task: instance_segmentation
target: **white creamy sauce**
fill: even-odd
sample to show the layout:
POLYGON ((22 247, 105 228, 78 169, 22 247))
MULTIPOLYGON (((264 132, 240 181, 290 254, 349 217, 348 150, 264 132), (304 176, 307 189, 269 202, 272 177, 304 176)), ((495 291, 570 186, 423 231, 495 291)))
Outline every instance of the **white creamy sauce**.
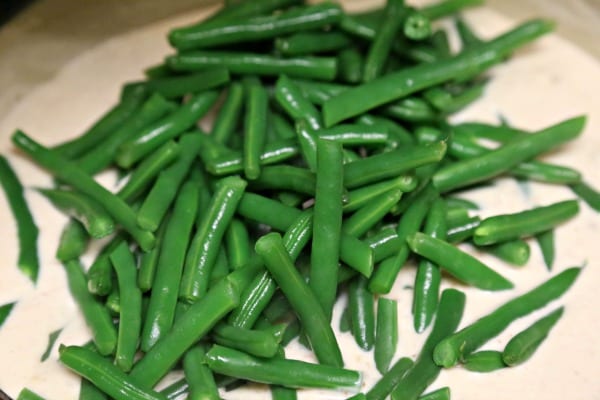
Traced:
MULTIPOLYGON (((600 362, 600 319, 597 284, 600 280, 598 239, 600 216, 583 204, 579 216, 556 231, 557 254, 554 272, 587 261, 587 266, 572 289, 557 303, 510 326, 504 334, 485 345, 485 349, 502 349, 507 339, 528 325, 537 317, 561 304, 566 304, 565 315, 533 358, 522 366, 489 374, 471 373, 459 367, 444 371, 431 389, 450 385, 454 400, 541 399, 597 399, 600 394, 600 380, 597 373, 600 362)), ((39 251, 41 267, 36 288, 16 268, 17 252, 16 229, 4 197, 0 196, 2 263, 0 267, 0 304, 18 301, 12 313, 0 330, 0 387, 14 398, 25 385, 50 400, 69 400, 78 398, 79 379, 58 363, 58 343, 82 344, 89 340, 89 331, 70 296, 62 267, 54 258, 59 235, 66 219, 35 192, 28 189, 27 197, 40 230, 39 251), (49 333, 64 327, 48 361, 38 362, 46 347, 49 333)), ((596 60, 556 36, 548 36, 522 50, 506 64, 491 70, 492 81, 487 88, 485 98, 455 117, 456 121, 476 120, 494 122, 501 113, 515 126, 535 130, 575 115, 589 114, 588 124, 581 138, 546 158, 579 169, 593 186, 600 187, 599 156, 600 65, 596 60)), ((69 64, 52 80, 31 93, 15 106, 0 123, 0 151, 8 156, 26 187, 49 186, 52 178, 14 152, 8 137, 17 126, 45 145, 55 144, 79 133, 116 100, 122 82, 141 78, 142 69, 159 61, 170 52, 165 39, 168 28, 198 20, 199 14, 161 23, 111 40, 83 54, 69 64)), ((510 267, 483 253, 481 258, 515 283, 515 290, 493 293, 457 286, 468 294, 463 326, 488 313, 507 300, 537 285, 549 277, 537 247, 533 241, 530 262, 523 268, 510 267)), ((480 203, 482 216, 515 211, 574 197, 567 189, 531 183, 529 199, 512 179, 501 179, 494 188, 483 189, 464 195, 480 203)), ((403 287, 413 285, 414 268, 408 267, 402 271, 390 297, 399 300, 399 342, 396 357, 417 355, 428 332, 418 335, 413 332, 411 312, 412 292, 403 287)), ((347 368, 363 371, 365 391, 379 378, 371 354, 359 350, 350 334, 336 331, 347 368)), ((483 35, 492 36, 516 24, 483 7, 467 13, 468 18, 483 35)), ((343 399, 351 394, 342 392, 301 390, 300 399, 343 399)), ((265 399, 265 392, 245 389, 223 394, 226 399, 265 399)), ((314 361, 313 354, 294 342, 287 350, 287 357, 314 361)), ((333 325, 337 329, 343 298, 336 308, 333 325)), ((106 174, 101 182, 114 186, 114 176, 106 174)), ((351 8, 358 9, 358 1, 349 1, 351 8)), ((89 266, 90 256, 83 260, 89 266)))

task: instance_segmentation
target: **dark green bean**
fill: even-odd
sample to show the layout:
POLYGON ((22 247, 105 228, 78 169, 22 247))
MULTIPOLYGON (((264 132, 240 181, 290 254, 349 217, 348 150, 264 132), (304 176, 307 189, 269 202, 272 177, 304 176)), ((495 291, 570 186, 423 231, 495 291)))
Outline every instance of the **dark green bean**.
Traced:
POLYGON ((244 80, 244 89, 246 97, 246 103, 244 125, 243 164, 244 174, 247 179, 257 179, 260 175, 261 170, 260 163, 260 157, 266 140, 267 128, 268 100, 267 93, 265 89, 257 78, 248 78, 244 80))
POLYGON ((500 215, 491 217, 484 219, 476 229, 474 235, 474 242, 478 245, 488 245, 525 236, 529 236, 550 229, 559 224, 575 216, 578 212, 579 208, 577 200, 568 200, 566 201, 558 202, 551 205, 539 207, 517 213, 500 215))
POLYGON ((189 393, 188 398, 191 400, 219 400, 220 398, 215 380, 212 371, 206 365, 204 361, 206 353, 206 348, 200 345, 192 348, 186 352, 183 358, 183 366, 185 374, 185 378, 189 386, 189 393))
POLYGON ((117 332, 113 324, 112 319, 107 310, 93 295, 88 292, 85 277, 81 265, 78 260, 71 260, 63 264, 67 277, 69 287, 71 294, 79 306, 82 313, 87 324, 91 329, 94 342, 100 354, 105 355, 111 354, 114 350, 117 344, 117 332))
POLYGON ((317 169, 317 133, 309 127, 309 121, 300 120, 296 122, 295 128, 297 136, 297 140, 300 146, 300 153, 306 164, 311 171, 316 173, 317 169))
POLYGON ((91 237, 96 238, 101 238, 110 235, 114 230, 114 220, 97 201, 90 197, 72 190, 54 189, 38 189, 36 190, 52 203, 57 208, 69 216, 76 219, 81 222, 91 237))
POLYGON ((346 234, 357 237, 361 237, 374 226, 381 221, 398 202, 402 196, 403 192, 400 190, 391 190, 374 198, 368 202, 343 222, 342 229, 346 234))
POLYGON ((218 182, 216 191, 189 246, 186 256, 179 292, 179 298, 189 302, 197 301, 207 291, 212 269, 225 232, 243 195, 247 182, 236 176, 224 178, 218 182))
POLYGON ((198 180, 191 177, 182 187, 175 201, 173 211, 167 225, 162 239, 149 303, 144 322, 141 338, 141 349, 146 352, 162 337, 170 330, 174 321, 175 310, 179 292, 179 288, 187 249, 198 208, 199 190, 198 180))
POLYGON ((296 138, 296 134, 294 129, 285 117, 278 113, 272 113, 271 116, 272 123, 277 134, 280 139, 285 140, 291 140, 296 138))
POLYGON ((16 302, 11 302, 13 303, 8 303, 1 306, 0 307, 0 327, 2 326, 5 321, 6 321, 12 310, 16 302))
POLYGON ((444 387, 442 388, 426 394, 419 397, 419 400, 450 400, 450 388, 448 387, 444 387))
POLYGON ((107 400, 108 398, 104 392, 99 389, 92 383, 85 378, 81 378, 80 390, 78 400, 107 400))
POLYGON ((328 320, 330 320, 336 297, 338 266, 339 261, 342 221, 343 172, 342 157, 342 145, 335 142, 317 139, 317 165, 315 199, 313 221, 313 229, 311 253, 311 264, 309 285, 323 309, 328 320))
POLYGON ((120 303, 120 310, 118 338, 117 346, 115 356, 115 363, 123 372, 128 372, 132 367, 138 343, 142 322, 142 294, 136 283, 137 273, 137 267, 134 258, 125 242, 122 242, 110 255, 111 261, 116 273, 119 287, 120 303))
POLYGON ((219 323, 212 331, 212 338, 217 344, 239 350, 256 357, 271 358, 275 356, 279 349, 279 344, 281 340, 282 325, 272 327, 265 329, 258 329, 252 330, 223 323, 219 323))
POLYGON ((293 192, 305 194, 311 196, 315 196, 316 179, 315 174, 307 169, 297 167, 290 165, 277 165, 263 168, 260 177, 250 183, 250 189, 268 189, 289 190, 293 192))
POLYGON ((108 295, 105 300, 104 304, 105 306, 113 317, 118 317, 121 311, 120 296, 119 288, 117 282, 114 282, 112 286, 112 291, 108 295))
POLYGON ((548 270, 551 272, 555 257, 554 231, 555 229, 551 229, 541 232, 536 235, 536 239, 542 254, 545 263, 548 270))
POLYGON ((178 190, 187 175, 195 160, 202 143, 202 133, 198 132, 191 132, 181 137, 179 144, 181 152, 178 160, 162 171, 160 173, 153 186, 142 204, 137 216, 137 223, 141 226, 154 231, 157 229, 175 198, 178 190))
POLYGON ((409 192, 415 188, 417 184, 416 179, 410 175, 402 175, 392 179, 361 187, 348 192, 344 197, 343 212, 349 212, 354 211, 366 206, 371 201, 378 196, 390 191, 399 190, 403 192, 409 192))
POLYGON ((466 51, 450 59, 428 64, 424 64, 402 70, 385 76, 347 91, 341 96, 334 97, 323 104, 323 115, 325 126, 331 126, 341 121, 358 115, 381 105, 454 78, 473 75, 503 60, 505 56, 518 47, 536 38, 552 29, 552 24, 546 21, 536 20, 524 24, 507 33, 497 37, 473 51, 466 51))
POLYGON ((266 76, 278 76, 282 74, 295 77, 328 80, 333 80, 337 72, 337 59, 332 57, 316 57, 308 56, 300 58, 279 58, 274 56, 255 53, 208 51, 190 51, 167 57, 167 64, 176 71, 195 71, 217 66, 225 67, 233 74, 246 74, 266 76))
POLYGON ((367 285, 368 281, 366 277, 362 276, 358 276, 350 282, 348 289, 348 301, 352 323, 351 330, 357 344, 364 350, 368 351, 372 349, 375 341, 375 325, 374 302, 373 294, 367 290, 367 285))
POLYGON ((512 283, 502 276, 469 254, 447 243, 442 240, 431 237, 419 232, 407 237, 407 241, 412 251, 440 265, 449 273, 456 278, 466 283, 485 290, 505 290, 513 287, 512 283))
POLYGON ((318 300, 294 266, 292 261, 284 246, 280 235, 276 233, 271 233, 262 237, 257 241, 255 249, 276 282, 286 296, 300 320, 319 362, 329 365, 338 367, 342 366, 343 362, 337 341, 329 324, 329 320, 318 300))
POLYGON ((454 365, 460 360, 500 333, 513 321, 534 311, 561 296, 572 284, 579 274, 581 268, 570 268, 563 271, 532 290, 507 302, 491 313, 438 343, 434 352, 434 359, 436 364, 447 368, 454 365))
POLYGON ((101 203, 105 209, 138 243, 144 251, 150 250, 154 245, 155 239, 151 232, 141 229, 137 225, 135 212, 123 201, 95 181, 90 176, 80 169, 74 163, 64 159, 55 152, 40 145, 18 129, 12 136, 13 143, 20 149, 30 156, 38 163, 52 172, 56 178, 69 184, 78 190, 101 203))
POLYGON ((522 266, 526 264, 529 259, 530 251, 529 243, 521 239, 515 239, 493 245, 482 247, 481 249, 488 252, 509 263, 518 266, 522 266))
POLYGON ((229 22, 226 22, 233 19, 248 18, 270 14, 273 12, 284 8, 302 4, 302 2, 298 0, 245 0, 243 1, 225 1, 225 7, 220 9, 213 15, 207 19, 200 22, 196 26, 202 26, 206 24, 225 24, 229 22))
POLYGON ((538 320, 533 324, 513 337, 507 344, 501 354, 502 360, 509 366, 516 366, 526 361, 531 357, 546 338, 550 331, 562 316, 565 307, 561 307, 538 320))
POLYGON ((206 362, 213 371, 225 375, 261 383, 274 384, 294 388, 312 387, 336 389, 355 389, 359 387, 362 379, 358 371, 346 370, 336 366, 309 363, 301 361, 275 358, 269 359, 257 358, 235 350, 217 345, 215 345, 207 352, 206 362))
POLYGON ((6 196, 6 199, 16 222, 19 246, 19 252, 17 265, 20 270, 35 284, 37 280, 39 269, 39 263, 37 251, 37 244, 38 230, 23 193, 23 187, 19 179, 6 158, 0 154, 0 183, 6 196))
POLYGON ((322 127, 321 116, 319 112, 308 99, 305 98, 302 93, 300 88, 289 78, 285 75, 281 75, 277 81, 275 87, 275 98, 278 103, 291 118, 296 121, 302 119, 306 120, 310 128, 316 130, 320 129, 322 127))
POLYGON ((246 272, 241 269, 224 278, 216 284, 198 301, 191 305, 189 309, 174 323, 173 328, 153 346, 148 353, 135 364, 129 376, 137 384, 146 388, 152 388, 165 375, 169 372, 179 359, 192 345, 209 332, 211 328, 233 309, 237 306, 241 290, 240 283, 233 274, 246 272))
POLYGON ((400 125, 389 119, 382 117, 369 114, 364 114, 359 118, 359 122, 364 124, 371 125, 381 125, 387 128, 391 143, 392 147, 398 147, 398 145, 403 145, 414 144, 414 137, 404 128, 400 125))
POLYGON ((245 192, 237 208, 237 213, 242 216, 261 223, 268 225, 272 228, 279 231, 286 231, 300 215, 301 211, 295 208, 284 205, 278 201, 253 193, 245 192))
POLYGON ((338 78, 344 82, 356 84, 361 81, 363 74, 364 57, 358 49, 354 47, 350 47, 343 50, 338 53, 338 78))
POLYGON ((228 69, 222 68, 212 68, 198 73, 180 76, 170 76, 155 78, 146 81, 129 83, 128 85, 138 85, 142 86, 149 92, 153 92, 158 93, 166 98, 176 98, 181 97, 187 94, 195 94, 217 87, 221 86, 229 82, 230 78, 228 69))
POLYGON ((115 366, 108 360, 94 352, 83 347, 71 346, 63 346, 59 349, 60 357, 60 361, 70 369, 89 380, 96 386, 109 395, 117 400, 166 400, 165 396, 151 390, 147 390, 142 387, 135 384, 133 380, 115 366))
POLYGON ((89 240, 89 237, 85 228, 81 223, 74 219, 70 219, 63 229, 59 240, 59 244, 56 253, 56 258, 60 261, 65 262, 79 257, 84 253, 87 248, 89 240))
POLYGON ((363 125, 365 124, 341 124, 331 128, 322 129, 317 132, 318 137, 322 139, 330 140, 339 142, 346 146, 370 146, 387 144, 390 139, 387 128, 381 124, 363 125))
POLYGON ((295 33, 289 36, 276 38, 274 44, 276 50, 286 56, 310 55, 311 54, 329 52, 340 50, 351 44, 350 38, 344 34, 339 32, 323 32, 313 31, 311 32, 301 32, 295 33))
POLYGON ((593 209, 600 212, 600 192, 597 191, 586 182, 581 182, 570 185, 571 190, 581 199, 589 206, 593 209))
POLYGON ((398 337, 397 308, 397 301, 380 297, 377 303, 377 321, 374 348, 374 357, 377 369, 382 375, 386 373, 395 354, 397 345, 398 337))
POLYGON ((467 355, 462 363, 465 369, 474 372, 486 373, 495 371, 499 369, 502 369, 507 367, 502 358, 502 352, 491 350, 484 350, 467 355))
POLYGON ((453 289, 446 289, 442 293, 433 327, 422 348, 414 364, 404 375, 401 380, 392 393, 391 400, 416 400, 437 377, 440 374, 441 368, 435 364, 432 355, 436 346, 439 342, 453 333, 459 325, 463 313, 465 302, 465 295, 460 291, 453 289))

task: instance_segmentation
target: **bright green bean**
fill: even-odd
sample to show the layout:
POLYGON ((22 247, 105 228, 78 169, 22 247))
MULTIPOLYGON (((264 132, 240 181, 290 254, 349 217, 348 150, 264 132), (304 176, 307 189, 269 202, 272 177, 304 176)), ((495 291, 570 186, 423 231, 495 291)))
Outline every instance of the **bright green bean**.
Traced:
POLYGON ((246 96, 246 112, 244 122, 243 164, 245 177, 250 180, 257 179, 260 175, 261 170, 260 163, 260 157, 266 140, 267 128, 268 100, 267 93, 265 89, 257 78, 247 78, 244 82, 244 89, 246 96))
POLYGON ((234 132, 239 121, 243 106, 244 94, 243 86, 238 82, 233 81, 228 87, 227 96, 216 117, 212 128, 211 135, 217 143, 226 144, 233 133, 234 132))
POLYGON ((555 255, 554 229, 550 229, 542 232, 536 235, 536 239, 542 254, 545 263, 548 270, 551 271, 554 263, 555 255))
POLYGON ((482 247, 481 249, 490 253, 507 262, 517 266, 522 266, 526 264, 529 259, 530 251, 529 243, 521 239, 515 239, 489 246, 482 247))
POLYGON ((156 232, 156 236, 157 244, 152 250, 142 253, 139 258, 139 262, 137 282, 138 286, 143 292, 147 292, 152 289, 156 273, 156 270, 160 253, 165 236, 166 229, 170 221, 171 215, 167 213, 156 232))
POLYGON ((581 199, 589 206, 593 209, 600 212, 600 192, 597 191, 586 182, 581 182, 570 185, 571 190, 581 199))
POLYGON ((16 400, 44 400, 44 398, 27 388, 24 388, 19 392, 18 396, 16 400))
POLYGON ((183 358, 183 366, 186 380, 189 386, 189 392, 188 399, 193 400, 219 400, 220 398, 215 380, 212 371, 206 366, 205 362, 206 348, 200 345, 192 348, 188 350, 183 358))
POLYGON ((383 219, 383 218, 398 202, 402 196, 403 192, 399 190, 391 190, 378 196, 368 202, 343 222, 342 229, 346 234, 357 237, 361 237, 370 229, 383 219))
POLYGON ((286 56, 308 55, 318 53, 325 53, 343 49, 351 44, 350 38, 344 34, 339 32, 322 32, 314 31, 312 32, 301 32, 295 33, 289 36, 276 38, 274 44, 276 50, 286 56))
POLYGON ((59 244, 56 253, 56 258, 60 261, 65 262, 79 257, 84 253, 87 248, 89 240, 89 237, 85 228, 81 223, 74 219, 70 219, 63 229, 59 240, 59 244))
POLYGON ((406 17, 403 22, 402 30, 404 35, 408 38, 414 40, 423 40, 431 36, 432 32, 431 22, 429 18, 422 13, 413 9, 406 17))
POLYGON ((239 220, 234 218, 232 219, 228 228, 225 234, 225 242, 227 249, 227 253, 230 266, 233 270, 240 268, 248 262, 252 253, 252 246, 250 240, 248 231, 244 223, 239 220))
POLYGON ((374 357, 377 369, 382 375, 386 373, 395 354, 398 340, 397 304, 395 300, 380 297, 377 302, 377 315, 376 330, 374 348, 374 357))
POLYGON ((357 344, 364 350, 368 351, 372 349, 375 341, 375 325, 374 302, 373 294, 367 290, 367 285, 368 281, 366 277, 362 276, 358 276, 350 282, 348 289, 348 301, 352 323, 351 330, 357 344))
POLYGON ((348 212, 355 211, 365 206, 376 197, 390 191, 397 190, 404 192, 409 192, 415 188, 417 184, 416 178, 410 175, 401 175, 401 176, 391 179, 368 185, 349 191, 344 197, 343 211, 348 212))
POLYGON ((502 369, 507 367, 502 358, 502 352, 491 350, 484 350, 467 355, 462 363, 465 369, 474 372, 487 373, 502 369))
POLYGON ((404 375, 413 365, 413 361, 407 357, 403 357, 394 363, 366 394, 366 400, 385 400, 401 380, 404 375))
POLYGON ((219 323, 212 331, 212 338, 217 344, 239 350, 243 352, 257 357, 270 358, 274 357, 278 352, 281 339, 282 326, 271 327, 267 329, 258 329, 252 330, 223 323, 219 323))
POLYGON ((290 165, 276 165, 263 168, 260 176, 255 180, 250 183, 251 189, 268 189, 289 190, 293 192, 314 196, 315 195, 316 179, 315 174, 305 168, 301 168, 290 165))
POLYGON ((375 263, 383 260, 395 254, 398 250, 402 243, 402 241, 398 236, 394 227, 385 227, 373 235, 365 239, 365 243, 369 245, 373 251, 373 258, 375 263))
POLYGON ((87 272, 87 286, 90 293, 100 296, 105 296, 112 292, 114 271, 110 262, 109 256, 119 245, 124 239, 123 235, 117 234, 102 248, 89 268, 87 272))
POLYGON ((450 243, 458 243, 466 240, 472 237, 476 229, 481 222, 480 216, 474 216, 468 218, 465 222, 458 225, 448 226, 448 230, 446 234, 446 240, 450 243))

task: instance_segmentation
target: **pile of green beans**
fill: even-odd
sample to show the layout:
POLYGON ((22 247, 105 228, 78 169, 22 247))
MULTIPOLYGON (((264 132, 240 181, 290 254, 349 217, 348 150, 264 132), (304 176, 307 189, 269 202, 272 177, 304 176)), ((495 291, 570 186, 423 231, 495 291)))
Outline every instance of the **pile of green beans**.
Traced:
MULTIPOLYGON (((534 160, 582 134, 586 117, 574 117, 531 134, 511 127, 469 123, 452 126, 446 118, 478 98, 485 89, 481 74, 519 48, 553 29, 550 21, 531 20, 490 40, 479 39, 459 16, 455 21, 463 47, 452 54, 446 33, 431 22, 477 4, 480 0, 448 0, 417 10, 398 0, 388 0, 380 10, 350 15, 335 3, 304 4, 302 0, 244 0, 229 3, 206 20, 170 31, 168 39, 174 50, 161 64, 146 70, 147 79, 125 84, 119 101, 79 138, 48 148, 19 130, 11 137, 17 149, 54 175, 56 186, 37 190, 68 217, 55 257, 64 265, 70 289, 93 336, 90 346, 60 346, 60 362, 84 378, 79 399, 170 399, 186 394, 191 399, 218 399, 220 388, 254 382, 271 385, 272 399, 296 399, 296 388, 361 391, 361 372, 348 369, 332 325, 351 333, 360 349, 371 352, 382 379, 352 399, 449 399, 448 387, 423 395, 442 369, 462 363, 466 369, 483 372, 520 364, 535 352, 564 311, 560 308, 510 340, 504 351, 474 352, 511 323, 561 296, 577 278, 579 268, 564 269, 537 288, 457 332, 466 296, 456 288, 442 291, 444 275, 485 291, 511 290, 514 283, 457 244, 468 244, 519 267, 529 262, 531 236, 537 239, 549 270, 554 262, 554 229, 579 213, 578 200, 567 200, 513 213, 482 218, 477 205, 454 195, 458 190, 492 184, 497 177, 515 177, 569 187, 594 209, 600 209, 600 195, 573 169, 534 160), (419 334, 434 326, 415 360, 397 356, 397 345, 407 324, 398 324, 398 304, 390 293, 402 269, 416 266, 412 326, 419 334), (296 337, 314 353, 316 363, 285 358, 285 346, 296 337), (115 168, 127 177, 118 190, 110 191, 95 180, 96 173, 115 168), (92 239, 110 238, 89 266, 81 263, 92 239), (164 376, 177 370, 184 378, 160 392, 157 388, 164 376), (340 323, 333 309, 340 297, 348 300, 340 323), (207 115, 215 115, 208 133, 199 128, 207 115), (499 145, 492 150, 482 143, 491 140, 499 145)), ((0 178, 18 222, 21 248, 18 267, 35 282, 37 275, 36 228, 23 196, 23 188, 3 156, 0 160, 0 178)), ((0 324, 10 313, 13 303, 0 307, 0 324)), ((18 398, 38 398, 27 390, 18 398)))

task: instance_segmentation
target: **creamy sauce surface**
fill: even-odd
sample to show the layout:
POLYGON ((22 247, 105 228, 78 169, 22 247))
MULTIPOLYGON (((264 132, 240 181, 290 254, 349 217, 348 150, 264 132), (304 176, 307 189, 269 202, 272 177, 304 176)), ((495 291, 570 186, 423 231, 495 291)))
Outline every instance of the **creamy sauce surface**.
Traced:
MULTIPOLYGON (((156 63, 171 52, 164 38, 169 28, 195 21, 203 15, 196 14, 160 23, 113 39, 81 55, 65 67, 56 78, 34 91, 15 106, 0 123, 0 152, 7 155, 27 189, 26 196, 40 230, 39 251, 41 267, 36 288, 16 268, 17 252, 16 229, 4 197, 0 195, 0 207, 2 263, 0 267, 0 304, 18 301, 12 313, 0 330, 0 387, 14 398, 24 385, 51 400, 77 400, 80 380, 58 363, 58 344, 82 344, 89 340, 89 331, 70 296, 62 266, 53 258, 60 233, 66 219, 31 188, 51 185, 51 177, 13 151, 9 138, 15 128, 20 128, 44 144, 53 145, 82 131, 116 100, 122 83, 141 78, 143 68, 156 63), (50 332, 63 328, 47 362, 40 362, 50 332)), ((600 230, 600 216, 582 203, 579 216, 556 231, 557 254, 553 275, 569 266, 587 264, 575 285, 562 299, 537 313, 514 323, 502 335, 486 344, 483 348, 501 350, 508 339, 538 317, 562 304, 566 306, 565 315, 535 355, 522 366, 489 374, 471 373, 459 367, 444 371, 430 389, 450 386, 454 400, 549 399, 598 399, 600 395, 600 334, 600 317, 597 285, 600 280, 598 237, 600 230)), ((600 113, 600 63, 557 36, 548 36, 522 50, 507 63, 493 69, 485 97, 455 117, 455 121, 478 121, 497 122, 499 114, 505 116, 514 126, 535 130, 576 115, 585 114, 589 116, 585 131, 581 138, 545 158, 550 161, 571 166, 582 171, 586 181, 600 188, 600 113)), ((531 241, 532 255, 526 267, 518 268, 508 266, 494 258, 480 253, 481 259, 514 282, 515 290, 498 293, 490 293, 458 286, 468 294, 463 326, 488 313, 507 300, 536 286, 550 277, 535 242, 531 241)), ((513 179, 500 179, 494 187, 470 192, 464 196, 480 203, 482 216, 517 211, 575 197, 567 189, 547 185, 527 184, 528 196, 513 179)), ((399 301, 399 344, 396 357, 417 355, 427 334, 416 335, 412 327, 411 306, 412 292, 404 287, 414 284, 414 267, 403 268, 390 297, 399 301)), ((337 331, 340 314, 345 301, 343 297, 336 307, 333 324, 348 368, 362 371, 365 391, 378 379, 372 354, 360 351, 350 334, 337 331)), ((468 18, 483 36, 490 37, 516 24, 486 8, 467 12, 468 18)), ((225 399, 261 399, 268 395, 259 386, 222 394, 225 399)), ((343 399, 351 394, 347 392, 300 390, 300 399, 343 399)), ((312 354, 294 341, 287 350, 288 358, 314 361, 312 354)), ((115 187, 115 176, 105 173, 100 181, 108 187, 115 187)), ((357 9, 369 2, 347 1, 349 9, 357 9)), ((82 261, 88 266, 92 258, 88 254, 82 261)))

